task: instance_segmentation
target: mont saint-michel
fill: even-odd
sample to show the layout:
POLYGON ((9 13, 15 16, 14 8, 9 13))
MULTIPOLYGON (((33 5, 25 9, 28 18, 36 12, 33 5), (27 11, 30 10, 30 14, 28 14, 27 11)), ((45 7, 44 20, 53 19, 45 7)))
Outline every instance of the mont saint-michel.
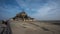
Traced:
POLYGON ((0 29, 0 34, 60 34, 60 23, 58 24, 59 21, 44 21, 36 20, 36 19, 29 16, 28 15, 25 11, 21 11, 20 13, 16 14, 17 15, 8 20, 4 20, 0 21, 1 24, 0 25, 1 26, 0 29))

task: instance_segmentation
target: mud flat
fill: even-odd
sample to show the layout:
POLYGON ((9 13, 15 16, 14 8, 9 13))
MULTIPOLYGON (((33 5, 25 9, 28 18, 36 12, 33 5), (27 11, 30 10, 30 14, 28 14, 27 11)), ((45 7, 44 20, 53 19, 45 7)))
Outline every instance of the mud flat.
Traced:
POLYGON ((51 23, 48 23, 44 22, 46 23, 42 22, 37 22, 39 21, 35 22, 37 21, 33 22, 29 22, 17 21, 10 21, 10 23, 12 31, 13 34, 60 34, 60 25, 56 25, 51 23))

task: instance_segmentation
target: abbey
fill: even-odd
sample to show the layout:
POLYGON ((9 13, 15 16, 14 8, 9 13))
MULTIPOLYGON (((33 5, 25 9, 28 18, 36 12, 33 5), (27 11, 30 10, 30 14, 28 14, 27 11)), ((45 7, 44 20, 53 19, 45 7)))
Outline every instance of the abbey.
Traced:
POLYGON ((27 14, 23 9, 23 11, 15 15, 17 16, 13 17, 13 20, 17 20, 28 21, 33 21, 34 19, 35 18, 31 18, 31 17, 27 15, 27 14))

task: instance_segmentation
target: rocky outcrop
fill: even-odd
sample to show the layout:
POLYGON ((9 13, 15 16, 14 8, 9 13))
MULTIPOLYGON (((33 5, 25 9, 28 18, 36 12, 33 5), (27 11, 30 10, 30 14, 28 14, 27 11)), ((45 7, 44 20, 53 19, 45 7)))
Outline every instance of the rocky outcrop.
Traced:
POLYGON ((9 20, 3 21, 5 20, 1 20, 0 23, 0 34, 12 34, 12 33, 9 22, 7 21, 9 20))

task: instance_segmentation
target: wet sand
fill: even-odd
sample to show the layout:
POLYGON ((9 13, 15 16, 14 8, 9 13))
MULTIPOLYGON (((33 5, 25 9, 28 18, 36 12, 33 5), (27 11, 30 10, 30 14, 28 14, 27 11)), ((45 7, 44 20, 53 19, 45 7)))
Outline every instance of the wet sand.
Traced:
POLYGON ((29 22, 17 21, 10 21, 10 23, 12 31, 13 34, 60 34, 60 25, 58 25, 50 23, 38 22, 29 22))

